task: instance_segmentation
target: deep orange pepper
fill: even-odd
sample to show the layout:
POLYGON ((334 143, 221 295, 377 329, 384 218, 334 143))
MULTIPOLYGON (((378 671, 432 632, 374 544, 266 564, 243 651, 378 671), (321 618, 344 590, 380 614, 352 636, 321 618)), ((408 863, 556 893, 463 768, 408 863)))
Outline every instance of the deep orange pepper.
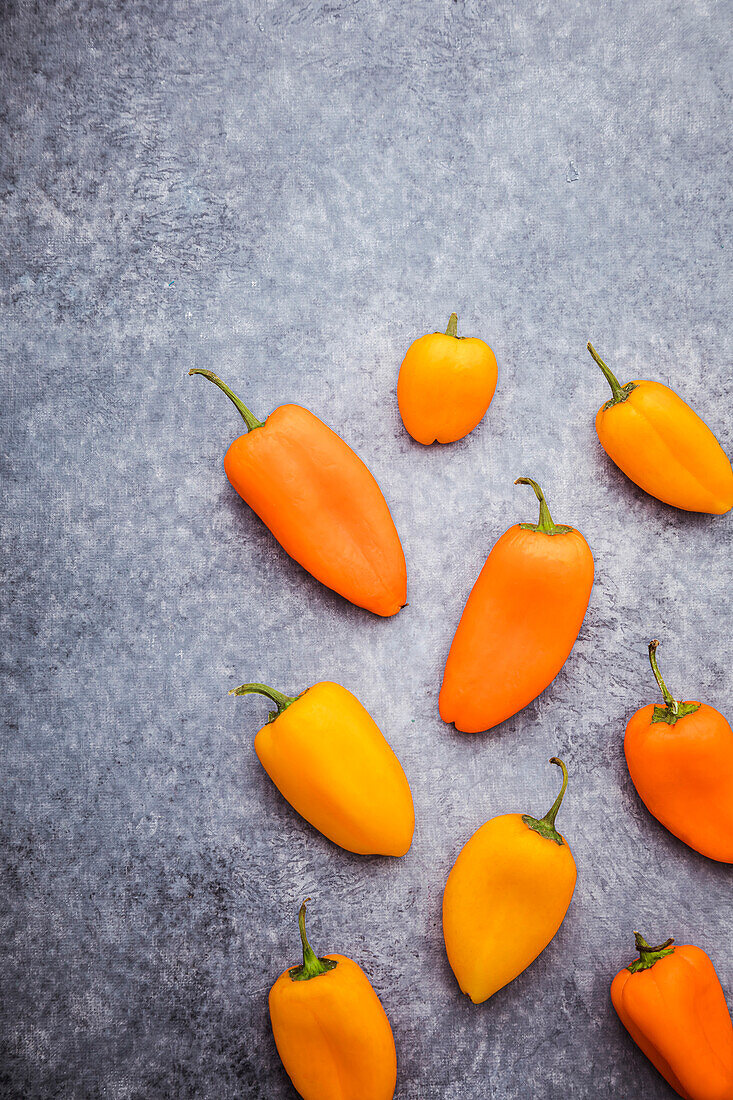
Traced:
POLYGON ((302 817, 340 847, 358 854, 405 855, 412 842, 415 818, 410 786, 399 761, 371 716, 352 693, 334 682, 320 682, 293 698, 260 683, 246 683, 229 693, 240 696, 256 693, 271 699, 277 708, 254 739, 258 759, 280 792, 302 817))
POLYGON ((612 397, 597 413, 595 424, 599 439, 606 453, 627 476, 649 494, 666 503, 683 510, 715 514, 725 514, 733 505, 733 469, 715 436, 701 418, 669 387, 655 381, 637 380, 622 386, 589 342, 587 348, 611 385, 612 397))
POLYGON ((278 1053, 296 1090, 304 1100, 391 1100, 396 1086, 396 1050, 390 1024, 378 997, 362 969, 349 958, 336 954, 318 958, 309 945, 305 929, 305 900, 298 915, 303 951, 303 965, 287 969, 276 981, 269 994, 269 1007, 273 1032, 278 1053))
POLYGON ((353 603, 382 616, 393 616, 406 604, 407 576, 404 554, 390 511, 375 478, 348 445, 311 412, 297 405, 282 405, 261 423, 218 377, 208 370, 192 369, 188 374, 201 374, 215 384, 229 397, 244 419, 249 431, 233 441, 224 458, 224 468, 231 485, 262 520, 289 555, 317 579, 353 603))
POLYGON ((733 1027, 723 991, 711 960, 705 952, 693 945, 672 946, 672 938, 655 947, 650 946, 637 931, 635 937, 639 958, 616 974, 611 986, 612 1003, 622 1022, 634 1041, 676 1092, 686 1100, 733 1100, 733 1027))
POLYGON ((461 439, 476 427, 486 413, 494 394, 497 382, 497 362, 492 350, 482 339, 457 337, 457 315, 453 313, 445 333, 434 333, 417 338, 407 351, 399 372, 397 390, 399 410, 406 430, 417 441, 426 445, 436 442, 448 443, 461 439))
POLYGON ((553 681, 566 661, 579 632, 589 601, 594 575, 593 556, 583 536, 571 527, 554 524, 540 487, 532 479, 521 478, 515 483, 531 485, 541 504, 538 524, 523 523, 514 525, 497 540, 469 596, 448 655, 439 700, 440 717, 465 733, 489 730, 525 707, 553 681))
POLYGON ((651 813, 674 835, 705 856, 726 863, 733 863, 733 731, 723 715, 713 707, 696 701, 678 701, 673 698, 660 674, 656 658, 657 640, 649 642, 649 655, 653 671, 665 701, 665 706, 649 704, 635 713, 627 724, 624 745, 630 776, 642 800, 651 813))

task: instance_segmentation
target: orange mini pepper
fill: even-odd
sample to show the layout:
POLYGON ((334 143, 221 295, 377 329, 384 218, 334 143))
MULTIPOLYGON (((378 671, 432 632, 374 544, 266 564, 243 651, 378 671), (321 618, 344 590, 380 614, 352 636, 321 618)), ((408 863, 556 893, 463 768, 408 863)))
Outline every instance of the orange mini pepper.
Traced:
POLYGON ((231 485, 262 520, 289 555, 317 579, 353 603, 381 616, 393 616, 406 604, 407 578, 404 554, 390 511, 374 477, 348 445, 311 412, 297 405, 281 405, 261 423, 218 377, 208 370, 192 369, 188 374, 201 374, 220 388, 236 406, 249 431, 233 441, 224 458, 224 468, 231 485))
POLYGON ((305 927, 306 901, 299 912, 299 925, 303 951, 303 965, 287 969, 276 981, 269 994, 269 1007, 273 1033, 278 1053, 295 1089, 304 1100, 391 1100, 396 1086, 396 1050, 390 1024, 378 997, 362 969, 348 957, 336 954, 318 958, 308 943, 305 927))
POLYGON ((568 775, 564 762, 554 757, 549 761, 562 768, 563 780, 560 793, 545 817, 540 820, 516 813, 493 818, 478 829, 463 847, 448 877, 443 898, 443 930, 448 959, 462 991, 475 1003, 482 1003, 524 971, 552 940, 567 913, 577 878, 576 866, 566 839, 555 829, 555 819, 567 787, 568 775))
POLYGON ((461 439, 472 431, 484 416, 492 400, 497 382, 497 363, 492 349, 479 338, 457 337, 457 315, 452 313, 445 333, 434 333, 417 338, 407 351, 399 372, 397 390, 398 404, 405 428, 416 441, 427 445, 434 442, 447 443, 461 439))
POLYGON ((693 945, 672 946, 672 938, 653 948, 636 931, 635 940, 639 958, 620 971, 613 980, 611 987, 612 1003, 622 1023, 634 1041, 676 1092, 686 1100, 733 1100, 733 1027, 723 991, 711 960, 704 951, 693 945))
POLYGON ((414 832, 414 808, 409 784, 401 765, 374 720, 351 692, 334 682, 320 682, 293 698, 260 683, 246 683, 229 693, 235 695, 262 694, 272 700, 277 708, 255 738, 255 750, 261 764, 280 792, 302 817, 337 845, 354 853, 402 856, 409 850, 414 832))
POLYGON ((514 483, 531 485, 540 503, 540 522, 515 524, 500 537, 492 549, 469 596, 448 654, 439 701, 440 714, 445 722, 453 722, 458 730, 465 732, 487 731, 524 708, 552 682, 569 656, 585 616, 594 577, 593 556, 583 536, 571 527, 553 524, 542 490, 531 478, 520 478, 514 483))
POLYGON ((669 387, 655 381, 637 380, 622 386, 589 342, 587 348, 611 386, 612 396, 597 413, 595 424, 601 445, 622 472, 649 494, 666 503, 683 510, 715 514, 725 514, 733 505, 733 470, 730 462, 714 435, 701 418, 669 387))
POLYGON ((664 699, 664 706, 649 704, 636 712, 626 727, 624 746, 630 776, 639 795, 649 811, 673 834, 701 854, 724 863, 733 863, 733 731, 723 715, 713 707, 700 702, 678 701, 673 698, 660 674, 656 657, 658 640, 649 642, 649 656, 654 674, 664 699))

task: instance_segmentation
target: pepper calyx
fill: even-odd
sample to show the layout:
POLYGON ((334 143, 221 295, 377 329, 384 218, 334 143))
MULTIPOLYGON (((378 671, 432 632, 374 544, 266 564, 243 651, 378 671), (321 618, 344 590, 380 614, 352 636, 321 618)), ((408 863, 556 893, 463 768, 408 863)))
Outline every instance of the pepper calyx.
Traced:
POLYGON ((552 757, 549 762, 555 764, 561 768, 563 776, 561 789, 553 804, 542 819, 537 819, 529 815, 522 815, 522 820, 525 825, 546 839, 551 840, 560 846, 565 844, 564 839, 555 827, 555 820, 566 791, 568 780, 568 773, 564 762, 558 758, 552 757))
POLYGON ((611 388, 612 392, 612 398, 607 401, 603 406, 604 411, 627 400, 632 391, 637 388, 637 384, 633 382, 628 383, 622 386, 618 380, 598 354, 591 343, 587 342, 587 349, 603 373, 611 388))
POLYGON ((661 675, 656 658, 656 651, 660 643, 655 639, 649 642, 648 648, 650 663, 656 680, 665 701, 664 705, 658 704, 654 706, 651 724, 663 722, 673 727, 679 719, 700 709, 700 703, 694 702, 683 702, 674 699, 661 675))
POLYGON ((551 535, 571 533, 574 529, 570 526, 554 524, 543 491, 537 482, 530 478, 521 477, 515 480, 514 484, 530 485, 535 493, 540 505, 539 519, 537 524, 523 522, 519 524, 521 529, 551 535))
POLYGON ((676 702, 676 711, 674 711, 666 705, 655 704, 651 721, 652 724, 662 722, 674 726, 679 719, 700 709, 700 703, 692 702, 676 702))
POLYGON ((298 920, 303 953, 303 963, 288 970, 288 975, 292 981, 303 981, 310 980, 324 974, 338 966, 338 961, 325 957, 319 958, 311 948, 307 938, 305 926, 306 905, 311 899, 306 897, 300 908, 298 920))
POLYGON ((674 943, 674 939, 670 938, 660 945, 654 946, 649 945, 639 932, 634 932, 636 950, 639 952, 639 959, 635 960, 626 967, 632 974, 649 969, 662 958, 673 953, 674 949, 671 945, 674 943))

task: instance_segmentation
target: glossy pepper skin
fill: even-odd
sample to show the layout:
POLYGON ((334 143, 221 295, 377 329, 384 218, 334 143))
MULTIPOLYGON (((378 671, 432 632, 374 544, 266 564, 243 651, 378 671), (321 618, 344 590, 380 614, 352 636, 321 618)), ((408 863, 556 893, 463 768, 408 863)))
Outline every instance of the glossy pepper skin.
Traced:
POLYGON ((593 556, 583 536, 573 528, 554 524, 540 487, 529 478, 519 478, 516 484, 531 484, 540 502, 539 524, 522 523, 514 525, 497 540, 469 596, 448 654, 439 701, 440 714, 445 722, 453 722, 459 731, 472 733, 489 730, 521 710, 551 683, 566 661, 579 632, 588 605, 594 577, 593 556))
POLYGON ((308 822, 339 846, 354 853, 402 856, 409 850, 414 832, 414 808, 409 784, 399 761, 371 716, 351 692, 334 682, 319 682, 295 698, 258 683, 244 684, 230 692, 235 695, 262 694, 274 701, 277 708, 255 738, 255 750, 260 762, 282 795, 308 822))
POLYGON ((646 492, 665 503, 686 511, 716 514, 727 513, 733 505, 733 470, 730 462, 714 435, 703 421, 673 390, 658 382, 637 380, 622 386, 589 342, 587 348, 611 385, 612 398, 598 411, 595 424, 601 445, 622 472, 646 492))
POLYGON ((686 1100, 733 1100, 733 1027, 723 991, 712 963, 705 952, 693 945, 672 947, 672 938, 657 947, 650 946, 637 931, 635 938, 640 957, 617 974, 611 985, 611 997, 614 1008, 634 1041, 676 1092, 686 1100))
POLYGON ((668 690, 657 665, 656 652, 659 643, 654 639, 649 645, 649 654, 654 674, 664 698, 664 706, 651 704, 642 708, 633 715, 626 728, 624 748, 630 775, 639 795, 649 811, 671 832, 685 843, 707 857, 725 863, 733 863, 733 730, 720 712, 705 703, 675 700, 668 690))
POLYGON ((462 991, 475 1003, 482 1003, 524 971, 553 939, 565 916, 573 894, 577 875, 575 863, 567 841, 555 830, 555 819, 567 786, 567 770, 560 759, 551 758, 563 771, 562 789, 548 813, 540 820, 516 813, 493 818, 478 829, 462 849, 448 877, 443 898, 443 930, 448 959, 462 991))
POLYGON ((496 358, 491 348, 480 339, 457 337, 457 314, 452 314, 446 332, 422 336, 411 344, 400 368, 397 390, 398 403, 404 426, 412 438, 423 444, 454 442, 469 434, 483 418, 493 398, 498 378, 496 358))
POLYGON ((361 968, 347 957, 336 954, 318 959, 310 947, 305 932, 305 901, 298 916, 303 950, 303 965, 287 969, 277 980, 269 993, 269 1008, 274 1037, 279 1055, 295 1089, 304 1100, 391 1100, 396 1086, 396 1051, 390 1024, 375 991, 361 968))
POLYGON ((225 384, 210 371, 193 369, 188 374, 201 374, 225 392, 241 414, 249 431, 233 441, 224 458, 225 473, 236 491, 266 525, 287 553, 322 583, 356 605, 384 617, 396 614, 407 601, 407 578, 405 557, 389 508, 372 474, 346 443, 311 412, 297 405, 281 405, 263 423, 258 421, 225 384))

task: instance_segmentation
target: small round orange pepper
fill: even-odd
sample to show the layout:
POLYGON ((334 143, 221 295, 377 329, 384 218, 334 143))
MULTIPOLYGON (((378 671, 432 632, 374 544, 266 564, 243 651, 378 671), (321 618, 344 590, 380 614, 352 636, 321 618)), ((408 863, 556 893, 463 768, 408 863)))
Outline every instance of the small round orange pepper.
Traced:
POLYGON ((280 792, 302 817, 337 845, 356 854, 404 855, 411 845, 415 819, 410 786, 397 757, 369 713, 352 693, 334 682, 320 682, 293 698, 260 683, 246 683, 229 693, 238 696, 261 693, 274 702, 277 708, 255 738, 255 750, 260 762, 280 792))
POLYGON ((304 1100, 392 1100, 396 1084, 396 1051, 390 1024, 379 999, 363 970, 349 958, 338 954, 318 958, 308 943, 305 927, 306 901, 299 912, 299 925, 303 951, 303 965, 287 969, 276 981, 269 994, 269 1008, 273 1033, 278 1053, 295 1089, 304 1100))
POLYGON ((425 444, 454 442, 469 434, 483 418, 492 400, 497 382, 497 365, 494 353, 481 339, 457 337, 457 315, 452 313, 445 333, 434 333, 417 338, 409 348, 400 368, 397 391, 399 409, 406 430, 416 441, 425 444))
POLYGON ((654 675, 664 698, 664 706, 650 704, 635 712, 626 728, 624 747, 629 773, 639 795, 649 811, 673 834, 701 854, 724 863, 733 863, 733 731, 723 715, 713 707, 696 701, 678 701, 673 698, 660 674, 656 657, 658 640, 649 642, 649 655, 654 675))
POLYGON ((693 945, 672 946, 672 938, 657 946, 650 946, 639 933, 634 932, 639 958, 620 971, 612 981, 611 999, 618 1016, 633 1040, 675 1091, 686 1100, 733 1100, 733 1027, 723 991, 711 960, 704 951, 693 945))
POLYGON ((588 350, 611 386, 612 396, 597 413, 595 424, 601 445, 622 472, 649 494, 666 503, 683 510, 715 514, 727 513, 733 505, 733 470, 730 462, 713 433, 699 416, 669 387, 655 381, 635 380, 622 386, 589 342, 588 350))
POLYGON ((540 503, 540 522, 515 524, 500 537, 492 549, 467 600, 448 655, 439 700, 440 715, 445 722, 453 722, 459 731, 473 733, 493 728, 529 704, 555 679, 571 652, 586 613, 594 577, 593 556, 585 539, 575 528, 554 524, 540 486, 530 478, 519 478, 516 483, 531 485, 540 503))
POLYGON ((524 971, 552 940, 567 913, 576 883, 576 866, 566 839, 555 829, 555 819, 567 787, 568 775, 564 762, 554 757, 549 761, 562 768, 563 780, 560 793, 542 820, 516 813, 493 818, 478 829, 463 847, 448 877, 443 898, 443 930, 448 959, 462 991, 475 1003, 482 1003, 524 971))
POLYGON ((262 423, 218 377, 208 370, 192 369, 189 374, 202 374, 226 394, 238 410, 249 430, 232 442, 224 458, 224 471, 235 490, 260 518, 289 555, 318 580, 353 603, 381 616, 393 616, 407 603, 407 575, 404 554, 389 508, 374 477, 348 445, 312 413, 298 405, 281 405, 262 423))

